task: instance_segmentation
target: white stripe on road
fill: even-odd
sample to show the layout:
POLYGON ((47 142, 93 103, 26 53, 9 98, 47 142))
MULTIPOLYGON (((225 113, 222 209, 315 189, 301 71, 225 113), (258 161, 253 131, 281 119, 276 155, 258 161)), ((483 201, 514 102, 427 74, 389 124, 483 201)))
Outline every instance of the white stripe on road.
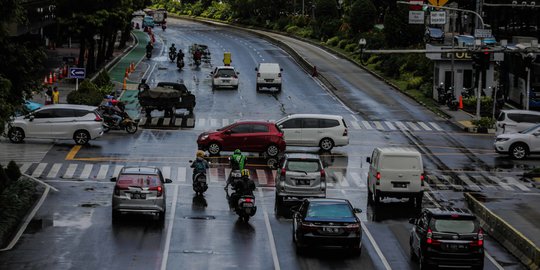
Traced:
POLYGON ((383 122, 392 130, 397 130, 395 126, 390 122, 388 121, 383 122))
POLYGON ((61 163, 54 163, 47 176, 47 178, 56 178, 63 164, 61 163))
POLYGON ((224 127, 228 125, 229 125, 229 119, 222 119, 222 127, 224 127))
POLYGON ((508 184, 513 185, 517 187, 523 191, 530 191, 530 189, 522 184, 518 181, 512 177, 504 177, 505 180, 507 180, 508 184))
POLYGON ((362 123, 364 126, 365 127, 368 129, 373 129, 373 128, 368 121, 362 121, 362 123))
POLYGON ((397 123, 396 121, 396 125, 399 129, 404 130, 408 130, 408 129, 405 125, 404 123, 398 121, 397 123))
POLYGON ((171 167, 169 166, 163 166, 162 169, 162 174, 164 178, 169 178, 170 180, 171 176, 171 167))
POLYGON ((181 126, 182 124, 183 118, 176 118, 175 120, 175 124, 173 125, 177 126, 181 126))
POLYGON ((204 127, 206 122, 206 119, 202 118, 200 118, 197 124, 197 127, 204 127))
POLYGON ((467 175, 461 174, 460 175, 459 173, 458 178, 468 186, 475 189, 480 189, 480 187, 470 180, 467 175))
POLYGON ((406 124, 410 126, 414 131, 418 131, 421 129, 419 128, 418 127, 418 126, 412 122, 406 122, 406 124))
POLYGON ((372 122, 375 124, 377 130, 384 130, 384 128, 381 123, 382 122, 376 121, 372 122))
POLYGON ((392 269, 389 264, 387 260, 376 242, 375 241, 372 235, 365 224, 363 223, 365 222, 361 222, 362 228, 364 231, 364 232, 373 246, 377 254, 381 260, 385 268, 385 269, 390 270, 392 269))
POLYGON ((350 121, 350 122, 354 129, 361 129, 361 128, 357 121, 350 121))
MULTIPOLYGON (((270 248, 271 250, 274 267, 275 270, 280 270, 280 266, 276 248, 275 244, 275 240, 273 234, 270 224, 268 214, 266 210, 267 209, 263 207, 263 213, 268 236, 270 244, 270 248)), ((263 200, 263 204, 261 205, 264 205, 264 198, 263 194, 262 189, 259 188, 259 197, 263 200)))
POLYGON ((90 178, 90 174, 92 170, 93 164, 85 164, 82 172, 80 176, 78 177, 81 179, 86 179, 90 178))
POLYGON ((210 168, 209 171, 209 176, 210 182, 218 182, 218 172, 217 168, 210 168))
POLYGON ((177 203, 178 195, 178 185, 175 185, 171 212, 168 225, 166 238, 165 241, 165 245, 162 258, 161 265, 161 270, 166 270, 167 268, 168 255, 169 253, 171 239, 173 226, 174 224, 176 207, 177 203))
POLYGON ((267 184, 267 179, 265 171, 266 170, 258 169, 256 171, 258 183, 263 185, 267 184))
POLYGON ((354 173, 350 173, 351 177, 353 181, 358 187, 362 188, 366 187, 366 185, 364 181, 363 182, 361 177, 358 173, 352 172, 354 173))
POLYGON ((341 187, 348 187, 350 186, 348 182, 347 181, 346 177, 344 176, 342 172, 334 172, 335 178, 337 183, 339 183, 341 187))
POLYGON ((213 127, 218 126, 217 119, 211 118, 210 119, 210 127, 213 127))
POLYGON ((443 131, 443 130, 439 125, 434 122, 429 122, 429 124, 435 128, 435 129, 439 131, 443 131))
POLYGON ((96 177, 96 179, 104 179, 106 178, 109 167, 109 165, 102 165, 101 164, 100 169, 96 177))
POLYGON ((186 182, 186 168, 184 167, 178 167, 177 172, 176 180, 180 182, 186 182))
POLYGON ((25 162, 26 163, 22 163, 22 165, 20 167, 20 172, 22 173, 26 173, 26 172, 28 169, 33 163, 29 163, 25 162))
POLYGON ((423 128, 428 131, 432 131, 432 130, 428 125, 423 122, 419 122, 416 124, 418 124, 423 128))
POLYGON ((78 165, 76 164, 69 164, 68 168, 67 169, 62 178, 73 178, 73 176, 76 170, 78 165))
POLYGON ((152 118, 150 124, 153 126, 157 125, 159 118, 155 117, 157 118, 152 118))
POLYGON ((172 118, 166 117, 163 119, 163 121, 162 125, 165 126, 169 126, 171 119, 172 118))
POLYGON ((117 177, 120 171, 124 166, 122 165, 117 165, 116 164, 115 169, 113 173, 113 177, 117 177))
POLYGON ((497 177, 490 175, 487 176, 487 177, 494 182, 499 185, 504 189, 510 191, 512 191, 515 190, 506 183, 497 177))
POLYGON ((38 178, 43 172, 47 165, 47 163, 39 163, 35 170, 34 171, 31 175, 33 177, 38 178))

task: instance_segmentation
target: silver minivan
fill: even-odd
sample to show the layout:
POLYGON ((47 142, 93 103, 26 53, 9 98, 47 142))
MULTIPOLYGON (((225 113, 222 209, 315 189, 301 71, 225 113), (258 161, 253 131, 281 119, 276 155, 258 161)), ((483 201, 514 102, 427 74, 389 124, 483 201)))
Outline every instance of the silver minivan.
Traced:
POLYGON ((322 198, 326 198, 326 174, 322 163, 318 155, 310 154, 298 154, 286 154, 281 161, 277 172, 275 181, 276 189, 275 210, 277 215, 282 215, 286 205, 294 204, 308 197, 322 198))
POLYGON ((540 124, 540 112, 535 111, 523 110, 502 110, 499 115, 497 119, 496 126, 496 135, 508 133, 516 133, 529 128, 538 124, 540 124))

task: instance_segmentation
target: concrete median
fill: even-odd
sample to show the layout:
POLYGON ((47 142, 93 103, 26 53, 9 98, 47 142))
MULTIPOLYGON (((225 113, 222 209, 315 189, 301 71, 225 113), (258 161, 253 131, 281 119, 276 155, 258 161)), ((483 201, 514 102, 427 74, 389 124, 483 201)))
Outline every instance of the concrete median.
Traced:
POLYGON ((479 219, 482 227, 491 236, 499 242, 524 264, 531 269, 539 269, 540 265, 540 248, 523 234, 483 204, 474 194, 468 193, 463 193, 469 207, 479 219))

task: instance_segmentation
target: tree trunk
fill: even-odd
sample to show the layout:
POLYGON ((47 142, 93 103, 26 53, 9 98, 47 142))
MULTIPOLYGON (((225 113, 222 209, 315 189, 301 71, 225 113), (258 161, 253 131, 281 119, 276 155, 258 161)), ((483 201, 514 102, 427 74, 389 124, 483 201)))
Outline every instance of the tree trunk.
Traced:
POLYGON ((127 23, 123 31, 122 32, 121 39, 119 44, 118 49, 122 49, 126 47, 126 44, 130 36, 131 30, 131 24, 127 23))
POLYGON ((105 56, 107 60, 109 60, 113 58, 114 48, 115 42, 117 38, 118 32, 116 31, 115 30, 110 41, 108 44, 106 54, 105 56))
POLYGON ((86 43, 86 39, 83 37, 81 37, 80 46, 80 48, 78 62, 77 66, 80 67, 84 67, 85 65, 85 59, 86 43))
POLYGON ((105 34, 100 34, 100 39, 98 45, 98 51, 97 53, 96 66, 100 68, 105 61, 105 51, 107 40, 108 35, 107 37, 106 31, 105 34))
POLYGON ((87 74, 91 74, 95 72, 96 68, 95 63, 96 65, 95 53, 95 40, 91 39, 90 41, 90 45, 88 51, 87 71, 87 74))

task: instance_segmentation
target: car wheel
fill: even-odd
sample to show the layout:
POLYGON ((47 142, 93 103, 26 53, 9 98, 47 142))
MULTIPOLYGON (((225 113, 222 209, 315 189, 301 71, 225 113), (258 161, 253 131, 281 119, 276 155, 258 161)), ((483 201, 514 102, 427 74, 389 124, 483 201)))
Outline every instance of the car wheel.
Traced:
POLYGON ((421 270, 430 269, 430 268, 425 261, 425 259, 421 252, 419 258, 419 269, 421 270))
POLYGON ((151 118, 151 115, 152 109, 145 109, 146 115, 147 118, 151 118))
POLYGON ((220 146, 220 145, 214 142, 213 142, 209 144, 208 149, 209 154, 214 155, 219 155, 220 151, 221 151, 220 146))
POLYGON ((103 128, 103 132, 106 133, 110 131, 110 128, 108 124, 104 124, 102 130, 103 128))
POLYGON ((510 148, 510 154, 513 159, 515 159, 519 160, 523 159, 529 154, 529 150, 526 144, 520 143, 515 143, 517 144, 513 144, 510 148))
POLYGON ((323 138, 320 142, 319 144, 320 148, 324 151, 329 151, 334 147, 334 143, 332 139, 328 138, 323 138))
POLYGON ((24 140, 25 136, 25 135, 24 131, 20 128, 14 127, 16 128, 11 128, 8 133, 9 140, 14 143, 20 143, 24 140))
POLYGON ((419 195, 415 196, 415 204, 416 208, 421 208, 423 199, 423 193, 422 193, 419 195))
POLYGON ((266 152, 268 155, 269 156, 274 157, 278 155, 279 154, 279 150, 277 146, 272 144, 273 145, 268 146, 266 152))
POLYGON ((259 92, 260 91, 260 87, 257 83, 256 85, 256 92, 259 92))
POLYGON ((75 132, 73 138, 76 144, 80 145, 84 145, 88 143, 90 139, 90 136, 88 132, 84 130, 79 130, 75 132))
POLYGON ((412 244, 412 237, 409 242, 409 255, 411 260, 414 261, 418 261, 418 258, 414 251, 412 244))
POLYGON ((138 129, 137 125, 134 123, 129 123, 125 128, 125 129, 127 133, 131 134, 135 133, 138 129))
POLYGON ((295 244, 296 253, 299 255, 300 255, 304 254, 305 250, 304 246, 301 243, 300 239, 298 238, 298 234, 295 232, 294 231, 296 239, 295 244))
POLYGON ((158 216, 158 220, 160 225, 163 226, 165 222, 165 211, 162 211, 164 212, 160 212, 158 215, 160 216, 158 216))
POLYGON ((369 188, 368 189, 368 204, 372 204, 373 202, 373 194, 369 188))
POLYGON ((376 190, 373 194, 374 205, 376 206, 380 204, 380 200, 381 200, 380 196, 376 190))
POLYGON ((120 213, 118 211, 112 210, 112 220, 113 224, 118 223, 120 219, 120 213))
POLYGON ((283 216, 283 197, 276 195, 275 200, 275 205, 274 209, 276 216, 283 216))

